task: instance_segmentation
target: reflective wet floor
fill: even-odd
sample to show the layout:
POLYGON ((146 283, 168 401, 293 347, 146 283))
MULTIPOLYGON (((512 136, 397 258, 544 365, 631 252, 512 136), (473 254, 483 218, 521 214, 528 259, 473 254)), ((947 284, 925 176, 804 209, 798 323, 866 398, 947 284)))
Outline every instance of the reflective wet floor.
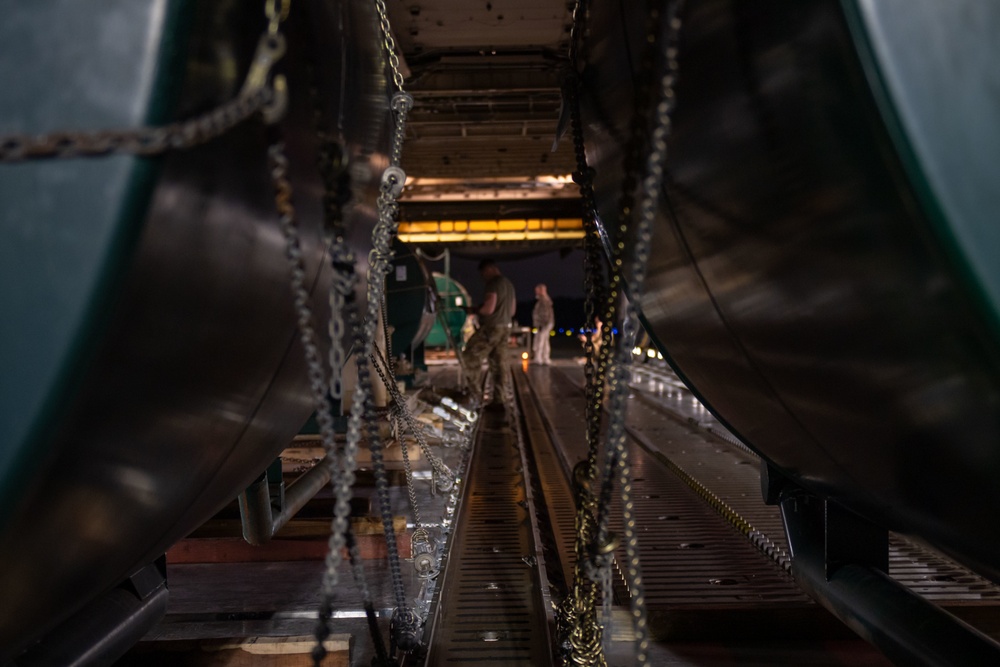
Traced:
MULTIPOLYGON (((641 556, 651 637, 651 664, 694 667, 738 665, 886 665, 891 663, 800 591, 790 575, 787 545, 777 511, 761 502, 757 458, 711 418, 666 369, 653 364, 640 366, 631 378, 627 428, 641 556)), ((432 476, 425 457, 413 455, 413 486, 424 523, 439 540, 440 573, 419 577, 408 547, 413 521, 399 538, 406 597, 427 617, 421 648, 405 664, 449 665, 485 661, 495 665, 536 665, 554 661, 554 608, 572 584, 574 512, 567 471, 586 454, 582 367, 576 360, 563 359, 548 367, 511 364, 516 403, 482 413, 470 450, 431 439, 433 451, 464 478, 455 494, 431 493, 432 476)), ((121 664, 149 664, 167 648, 222 640, 283 637, 302 662, 315 626, 328 523, 329 494, 319 496, 274 548, 274 558, 218 555, 209 562, 169 562, 171 599, 167 617, 121 664)), ((940 557, 894 535, 891 545, 891 575, 991 633, 996 631, 998 589, 940 557)), ((375 653, 360 598, 347 565, 343 564, 331 628, 338 647, 324 664, 369 665, 375 653)), ((608 625, 607 662, 623 666, 635 663, 627 586, 620 572, 626 554, 620 549, 608 625)), ((395 603, 378 530, 358 538, 366 544, 364 567, 384 638, 395 603)), ((390 496, 398 524, 411 516, 401 461, 392 461, 390 496)), ((432 368, 424 383, 443 391, 455 387, 456 369, 443 363, 432 368)), ((371 488, 362 485, 354 492, 360 526, 371 507, 371 488)), ((309 456, 309 442, 298 442, 286 454, 286 468, 309 456)), ((244 650, 239 664, 282 664, 244 650)), ((217 539, 227 519, 221 518, 199 539, 217 539)), ((173 664, 203 664, 174 651, 173 664)), ((432 427, 444 428, 429 411, 422 418, 432 427)), ((363 468, 358 477, 371 483, 363 468)))

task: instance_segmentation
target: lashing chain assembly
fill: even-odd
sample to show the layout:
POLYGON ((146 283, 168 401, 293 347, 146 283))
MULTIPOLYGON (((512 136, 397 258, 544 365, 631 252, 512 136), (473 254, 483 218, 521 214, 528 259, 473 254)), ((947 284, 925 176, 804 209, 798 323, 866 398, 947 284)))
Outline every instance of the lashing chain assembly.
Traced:
POLYGON ((573 177, 580 187, 586 236, 585 247, 586 327, 595 331, 597 312, 602 316, 601 343, 597 351, 589 335, 585 343, 586 404, 588 456, 575 467, 573 485, 577 504, 574 582, 557 615, 561 659, 568 664, 605 666, 606 662, 603 645, 610 607, 610 567, 620 539, 609 530, 614 485, 618 484, 623 514, 623 533, 627 562, 625 570, 635 631, 637 664, 648 665, 648 622, 645 606, 624 425, 631 343, 639 325, 636 304, 641 300, 664 168, 677 69, 677 41, 681 1, 650 11, 640 73, 635 80, 646 83, 637 87, 615 232, 609 235, 601 223, 594 198, 593 173, 586 160, 580 104, 580 81, 588 7, 584 0, 576 5, 570 49, 571 70, 564 87, 570 113, 577 169, 573 177), (613 340, 614 324, 619 316, 618 303, 623 292, 628 298, 620 340, 613 340), (631 227, 630 278, 624 272, 626 240, 631 227), (606 612, 601 627, 596 609, 599 588, 606 612), (602 424, 606 392, 610 417, 602 424), (602 427, 606 436, 599 468, 602 427), (637 187, 639 195, 637 216, 634 212, 637 187))
MULTIPOLYGON (((335 498, 331 535, 321 586, 321 599, 312 660, 319 666, 326 654, 323 644, 330 631, 328 625, 341 562, 341 551, 346 545, 372 630, 377 662, 388 665, 394 646, 407 652, 419 645, 421 619, 407 603, 399 562, 379 421, 373 396, 371 364, 383 375, 374 356, 374 345, 384 294, 384 281, 392 260, 391 242, 396 229, 397 200, 407 177, 399 165, 407 115, 413 99, 402 90, 402 79, 383 1, 375 0, 386 57, 396 89, 390 103, 393 120, 389 166, 383 171, 377 201, 378 218, 372 234, 364 313, 360 313, 353 295, 356 280, 355 259, 348 246, 339 207, 347 200, 346 154, 338 142, 325 132, 321 117, 317 122, 317 136, 320 147, 319 169, 325 186, 324 201, 325 228, 333 277, 330 288, 331 317, 328 327, 330 350, 327 369, 321 360, 304 282, 305 270, 287 172, 287 160, 277 127, 272 125, 272 135, 276 137, 269 149, 269 163, 290 264, 298 325, 307 361, 326 458, 332 469, 331 484, 335 498), (350 497, 355 479, 357 450, 364 434, 371 453, 378 502, 386 541, 395 608, 390 625, 391 646, 388 651, 382 643, 362 565, 349 530, 350 497), (350 335, 358 373, 357 386, 353 394, 345 444, 338 452, 333 431, 332 398, 343 397, 341 376, 346 356, 342 341, 350 335)), ((267 2, 271 39, 282 39, 278 27, 287 13, 287 4, 276 12, 274 2, 267 2)), ((428 456, 444 478, 453 481, 454 477, 435 456, 428 456)), ((396 387, 393 377, 382 377, 388 386, 396 387)))

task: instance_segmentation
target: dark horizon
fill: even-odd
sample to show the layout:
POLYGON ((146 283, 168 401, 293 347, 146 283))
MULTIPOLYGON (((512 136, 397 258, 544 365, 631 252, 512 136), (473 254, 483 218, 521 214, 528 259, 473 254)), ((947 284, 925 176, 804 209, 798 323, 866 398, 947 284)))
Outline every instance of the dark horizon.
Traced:
MULTIPOLYGON (((501 271, 514 285, 517 302, 515 318, 520 325, 531 326, 531 314, 534 304, 534 289, 537 284, 544 282, 553 301, 556 330, 570 328, 577 330, 584 325, 583 253, 580 249, 564 254, 557 250, 525 258, 504 259, 500 252, 494 257, 501 271)), ((474 303, 481 303, 483 295, 483 285, 478 272, 479 258, 467 258, 452 256, 450 264, 450 276, 467 289, 474 303)), ((425 260, 428 270, 444 273, 444 260, 425 260)))
MULTIPOLYGON (((573 250, 563 256, 561 251, 556 250, 525 258, 505 259, 500 252, 493 256, 503 274, 513 283, 518 301, 533 301, 535 284, 545 283, 549 293, 554 300, 558 297, 582 299, 584 295, 583 274, 583 250, 573 250)), ((478 271, 479 258, 465 258, 452 255, 449 274, 466 288, 475 302, 481 302, 483 286, 478 271)), ((433 261, 425 259, 428 269, 435 272, 444 273, 444 260, 433 261)))

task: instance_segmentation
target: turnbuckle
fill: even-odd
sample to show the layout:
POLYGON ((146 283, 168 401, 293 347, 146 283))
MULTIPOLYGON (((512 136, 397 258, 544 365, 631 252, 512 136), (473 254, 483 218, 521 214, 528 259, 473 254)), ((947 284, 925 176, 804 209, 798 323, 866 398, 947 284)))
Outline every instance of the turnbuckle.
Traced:
POLYGON ((425 579, 433 578, 438 572, 437 560, 434 556, 434 552, 436 547, 435 542, 424 527, 415 529, 411 537, 411 550, 414 568, 418 576, 425 579))
POLYGON ((390 622, 390 633, 394 642, 399 649, 405 652, 409 652, 420 646, 420 619, 412 609, 397 607, 393 612, 390 622))

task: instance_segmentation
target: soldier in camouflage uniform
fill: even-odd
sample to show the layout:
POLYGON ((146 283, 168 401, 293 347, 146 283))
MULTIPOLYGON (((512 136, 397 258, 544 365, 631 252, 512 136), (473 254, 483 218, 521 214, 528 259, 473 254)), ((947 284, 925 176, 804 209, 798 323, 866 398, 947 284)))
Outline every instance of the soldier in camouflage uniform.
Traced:
POLYGON ((467 343, 463 353, 463 361, 468 373, 468 379, 471 391, 476 395, 481 390, 482 378, 482 361, 488 359, 490 371, 494 379, 493 403, 502 403, 502 396, 499 388, 503 386, 504 368, 512 321, 516 306, 516 298, 513 285, 501 272, 495 261, 486 258, 479 265, 480 274, 485 284, 484 298, 481 305, 468 307, 468 312, 477 315, 479 320, 479 328, 467 343))

